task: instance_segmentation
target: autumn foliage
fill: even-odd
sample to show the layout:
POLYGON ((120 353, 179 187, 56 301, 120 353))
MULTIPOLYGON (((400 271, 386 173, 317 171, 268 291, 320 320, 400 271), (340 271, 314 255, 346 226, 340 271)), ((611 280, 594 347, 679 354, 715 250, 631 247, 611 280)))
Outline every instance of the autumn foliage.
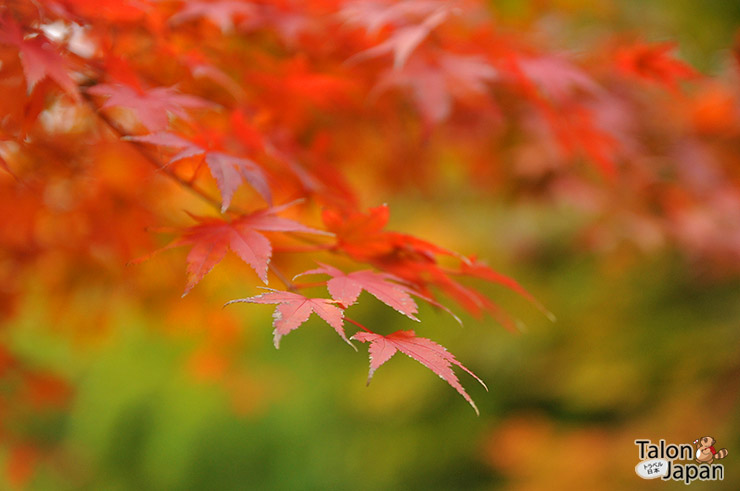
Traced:
MULTIPOLYGON (((444 379, 478 410, 452 369, 456 367, 478 378, 443 347, 425 336, 419 304, 428 304, 456 325, 462 310, 476 317, 489 315, 506 328, 517 331, 515 318, 475 286, 487 281, 517 293, 550 318, 552 314, 519 283, 468 253, 389 227, 388 197, 411 190, 427 194, 444 185, 444 166, 451 166, 470 192, 574 207, 584 215, 580 238, 587 250, 608 250, 626 241, 646 252, 672 245, 687 257, 704 259, 718 274, 737 269, 740 252, 740 190, 736 160, 740 111, 736 68, 712 80, 679 59, 676 45, 615 35, 567 55, 531 28, 510 29, 499 25, 485 2, 346 0, 277 1, 13 0, 0 5, 0 284, 0 316, 10 319, 30 291, 53 299, 60 316, 77 291, 93 288, 117 295, 135 291, 142 303, 158 301, 163 311, 177 310, 180 296, 197 294, 211 271, 232 255, 249 267, 232 269, 242 287, 230 297, 205 297, 200 308, 217 312, 224 303, 274 304, 274 345, 315 314, 349 344, 369 343, 370 376, 400 350, 444 379), (416 329, 391 332, 351 317, 363 290, 401 315, 420 322, 416 329), (136 272, 176 254, 182 271, 153 281, 136 272)), ((23 483, 40 453, 8 424, 29 411, 61 410, 73 393, 62 377, 30 366, 15 355, 0 333, 0 417, 0 439, 12 449, 13 482, 23 483)), ((80 326, 104 336, 107 314, 103 308, 80 320, 80 326)), ((267 307, 238 305, 226 310, 262 309, 267 307)))

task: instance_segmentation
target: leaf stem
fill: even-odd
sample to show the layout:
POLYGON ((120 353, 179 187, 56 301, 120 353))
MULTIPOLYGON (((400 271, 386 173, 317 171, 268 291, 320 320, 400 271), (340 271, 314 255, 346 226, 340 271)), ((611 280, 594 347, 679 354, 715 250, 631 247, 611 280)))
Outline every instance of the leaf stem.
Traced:
POLYGON ((344 320, 356 326, 369 333, 373 333, 374 335, 374 332, 367 328, 365 326, 358 322, 353 320, 353 319, 346 317, 344 317, 344 320))
POLYGON ((294 293, 298 293, 298 287, 283 274, 273 263, 269 263, 268 266, 269 270, 281 281, 288 290, 294 293))

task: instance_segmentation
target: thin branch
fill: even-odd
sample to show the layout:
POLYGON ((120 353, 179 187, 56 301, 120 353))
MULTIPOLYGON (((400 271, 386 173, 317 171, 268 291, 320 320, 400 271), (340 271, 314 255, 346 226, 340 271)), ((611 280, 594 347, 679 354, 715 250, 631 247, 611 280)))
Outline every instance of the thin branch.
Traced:
POLYGON ((293 285, 296 289, 301 290, 309 288, 313 288, 317 287, 324 286, 326 285, 326 281, 321 281, 317 282, 313 282, 295 283, 293 285))
POLYGON ((294 293, 298 293, 298 289, 295 284, 292 283, 273 263, 269 263, 268 266, 269 270, 281 281, 288 290, 294 293))
MULTIPOLYGON (((137 152, 142 157, 160 172, 164 174, 192 192, 217 209, 221 210, 221 203, 194 183, 182 178, 163 165, 144 148, 143 144, 135 141, 123 140, 135 148, 137 152)), ((100 120, 104 122, 109 129, 121 140, 128 135, 117 126, 113 120, 99 110, 89 94, 82 90, 82 96, 100 120)))
MULTIPOLYGON (((324 250, 327 251, 331 251, 335 247, 334 244, 314 244, 316 245, 302 246, 285 246, 277 245, 273 247, 273 252, 278 253, 298 253, 315 252, 324 250)), ((300 241, 301 237, 296 234, 291 233, 286 233, 293 237, 297 237, 300 241)))

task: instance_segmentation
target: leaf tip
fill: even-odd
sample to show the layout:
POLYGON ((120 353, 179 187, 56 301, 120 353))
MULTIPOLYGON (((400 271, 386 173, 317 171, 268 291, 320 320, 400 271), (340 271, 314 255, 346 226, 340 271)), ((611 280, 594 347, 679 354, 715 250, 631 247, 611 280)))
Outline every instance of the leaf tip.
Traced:
POLYGON ((374 370, 371 369, 368 374, 368 376, 366 382, 366 386, 367 388, 370 384, 374 374, 374 370))

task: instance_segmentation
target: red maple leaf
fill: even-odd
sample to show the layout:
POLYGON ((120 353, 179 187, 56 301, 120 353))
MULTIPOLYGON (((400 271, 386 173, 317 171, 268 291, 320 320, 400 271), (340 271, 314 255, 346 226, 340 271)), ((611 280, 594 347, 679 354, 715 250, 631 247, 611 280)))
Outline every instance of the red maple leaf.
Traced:
POLYGON ((311 313, 315 313, 335 329, 338 334, 349 344, 354 347, 351 342, 347 339, 343 329, 344 315, 343 310, 335 305, 335 301, 321 298, 309 298, 296 293, 271 290, 267 293, 252 297, 232 300, 225 305, 241 302, 264 304, 278 304, 273 314, 274 344, 278 349, 281 337, 298 328, 310 317, 311 313))
MULTIPOLYGON (((434 298, 430 286, 436 286, 476 317, 480 317, 484 311, 490 312, 503 326, 512 331, 516 331, 516 324, 507 313, 485 296, 473 289, 460 284, 451 275, 478 277, 506 286, 533 302, 551 319, 551 314, 517 283, 479 263, 470 263, 469 259, 449 250, 410 235, 383 230, 389 218, 387 205, 369 209, 368 214, 356 211, 342 213, 329 209, 324 211, 323 219, 327 229, 336 235, 336 248, 356 260, 369 263, 403 282, 414 286, 404 291, 421 298, 436 306, 441 306, 434 298), (451 256, 460 260, 460 268, 443 267, 436 261, 439 255, 451 256)), ((453 313, 443 308, 459 321, 453 313)))
POLYGON ((127 140, 153 144, 161 146, 179 149, 178 153, 168 161, 172 163, 185 158, 202 155, 212 175, 216 180, 222 199, 222 206, 221 211, 225 212, 229 206, 234 193, 244 179, 269 203, 273 202, 271 192, 265 175, 260 167, 250 159, 238 157, 221 152, 213 151, 167 131, 141 136, 126 137, 127 140))
POLYGON ((271 241, 257 231, 299 232, 325 235, 326 232, 311 228, 292 220, 274 215, 286 207, 280 207, 263 209, 230 221, 217 218, 192 216, 199 223, 184 230, 181 238, 175 240, 163 248, 133 262, 139 262, 160 251, 180 246, 191 245, 192 247, 187 256, 187 265, 188 281, 183 297, 209 272, 225 257, 227 250, 231 250, 252 267, 263 282, 268 283, 267 272, 272 253, 271 241))
POLYGON ((25 37, 20 27, 11 19, 0 17, 0 43, 13 45, 18 48, 23 69, 29 93, 32 92, 37 83, 47 77, 57 83, 62 89, 76 100, 80 100, 77 84, 70 78, 64 58, 60 55, 55 46, 42 33, 32 37, 25 37))
POLYGON ((107 20, 113 22, 128 22, 132 23, 142 18, 152 7, 151 2, 144 0, 45 0, 43 3, 60 16, 80 23, 94 19, 107 20))
POLYGON ((497 283, 517 293, 529 301, 545 314, 549 318, 553 321, 555 320, 554 315, 546 308, 528 291, 519 283, 512 278, 496 271, 482 262, 478 261, 476 257, 472 255, 467 262, 462 262, 460 272, 464 275, 481 278, 493 283, 497 283))
POLYGON ((670 42, 652 44, 642 43, 637 43, 632 46, 623 48, 617 52, 616 61, 618 69, 628 75, 665 86, 672 90, 677 90, 679 81, 698 77, 699 73, 689 65, 677 59, 671 54, 677 47, 676 43, 670 42))
POLYGON ((338 302, 346 308, 355 303, 362 290, 366 291, 390 307, 414 320, 419 321, 415 315, 418 311, 417 305, 409 294, 410 288, 400 282, 404 281, 393 275, 386 273, 379 273, 367 270, 353 272, 348 274, 332 266, 320 263, 320 268, 307 271, 296 276, 316 274, 323 274, 333 276, 327 283, 327 288, 333 299, 338 302))
POLYGON ((151 131, 159 131, 168 128, 168 115, 172 114, 185 120, 190 118, 184 109, 211 108, 215 105, 196 96, 178 93, 173 87, 158 87, 146 90, 135 88, 121 84, 99 84, 88 89, 88 93, 109 98, 100 108, 117 107, 122 107, 130 109, 135 113, 143 125, 151 131))
POLYGON ((438 254, 460 257, 458 254, 421 239, 405 234, 383 230, 389 219, 389 209, 387 205, 370 208, 366 214, 365 212, 328 209, 323 212, 322 218, 328 230, 335 234, 337 239, 337 248, 343 251, 357 261, 365 262, 394 253, 415 256, 423 260, 433 260, 434 256, 438 254))
POLYGON ((375 371, 398 351, 403 353, 421 363, 447 382, 465 398, 479 415, 479 410, 472 399, 463 388, 451 367, 452 364, 457 365, 472 376, 488 390, 484 382, 462 364, 442 346, 426 338, 417 337, 412 329, 408 331, 397 331, 386 336, 369 332, 359 332, 350 337, 361 342, 369 342, 370 368, 367 383, 369 384, 375 371))

